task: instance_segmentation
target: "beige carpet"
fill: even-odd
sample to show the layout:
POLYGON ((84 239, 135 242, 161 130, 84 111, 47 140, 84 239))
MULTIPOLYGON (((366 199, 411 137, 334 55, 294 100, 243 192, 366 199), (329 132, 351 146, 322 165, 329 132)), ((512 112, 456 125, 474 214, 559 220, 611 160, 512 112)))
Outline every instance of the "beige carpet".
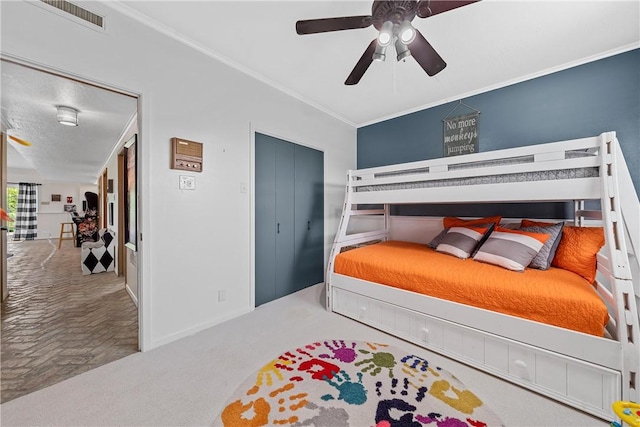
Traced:
POLYGON ((363 341, 386 343, 409 351, 454 374, 504 421, 506 426, 608 426, 604 422, 459 363, 430 352, 338 315, 327 312, 323 307, 324 291, 321 286, 315 286, 264 305, 248 314, 151 351, 132 355, 39 391, 1 405, 1 425, 116 426, 210 426, 221 412, 236 388, 265 364, 265 359, 286 349, 295 348, 308 343, 311 336, 324 340, 339 336, 350 337, 363 341))

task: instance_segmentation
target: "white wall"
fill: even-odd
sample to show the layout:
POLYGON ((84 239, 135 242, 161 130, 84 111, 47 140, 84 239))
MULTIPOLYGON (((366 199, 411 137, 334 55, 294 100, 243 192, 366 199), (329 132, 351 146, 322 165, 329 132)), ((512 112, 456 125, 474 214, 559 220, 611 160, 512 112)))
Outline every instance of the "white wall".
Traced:
POLYGON ((104 34, 91 30, 24 2, 1 2, 1 52, 141 94, 140 111, 140 230, 142 237, 138 266, 142 271, 142 281, 139 285, 143 332, 140 343, 143 349, 153 348, 250 310, 250 193, 240 193, 241 183, 250 183, 250 126, 325 151, 325 247, 327 254, 338 224, 346 170, 355 167, 356 129, 114 11, 103 3, 93 2, 82 3, 88 8, 106 17, 108 32, 104 34), (196 191, 178 190, 178 176, 185 173, 169 169, 171 137, 179 137, 204 143, 203 173, 192 173, 196 178, 196 191), (217 303, 218 289, 226 289, 227 301, 217 303), (69 40, 74 49, 65 49, 62 40, 69 40))
POLYGON ((7 181, 15 183, 20 182, 28 182, 42 184, 37 188, 38 204, 38 210, 37 239, 45 239, 52 238, 57 239, 59 236, 61 222, 70 222, 71 218, 70 214, 64 211, 64 206, 69 203, 66 202, 68 196, 72 197, 72 204, 76 206, 77 211, 81 213, 84 196, 85 191, 97 192, 98 188, 96 185, 72 183, 47 180, 40 175, 35 170, 14 168, 8 168, 7 173, 7 181), (51 201, 51 195, 56 194, 61 196, 60 201, 51 201))

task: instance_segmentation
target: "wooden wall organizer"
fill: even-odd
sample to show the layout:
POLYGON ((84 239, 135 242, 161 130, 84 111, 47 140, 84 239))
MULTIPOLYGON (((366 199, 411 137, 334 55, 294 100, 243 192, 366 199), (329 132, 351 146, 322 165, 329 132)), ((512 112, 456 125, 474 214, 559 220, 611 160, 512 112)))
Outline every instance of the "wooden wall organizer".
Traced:
POLYGON ((204 144, 179 138, 172 138, 171 141, 172 152, 171 163, 171 168, 174 169, 185 170, 195 172, 202 172, 203 150, 203 145, 204 144))

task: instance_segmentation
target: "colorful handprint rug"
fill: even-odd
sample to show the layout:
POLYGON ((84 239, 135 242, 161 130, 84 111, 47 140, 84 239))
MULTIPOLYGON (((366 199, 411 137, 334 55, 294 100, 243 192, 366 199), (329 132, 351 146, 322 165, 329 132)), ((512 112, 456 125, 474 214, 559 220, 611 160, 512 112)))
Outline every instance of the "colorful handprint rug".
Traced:
POLYGON ((420 427, 430 425, 434 427, 466 427, 503 426, 501 419, 454 376, 413 353, 383 344, 348 340, 330 340, 315 342, 283 353, 264 365, 259 371, 243 382, 226 404, 213 425, 238 427, 271 425, 298 426, 321 426, 420 427))

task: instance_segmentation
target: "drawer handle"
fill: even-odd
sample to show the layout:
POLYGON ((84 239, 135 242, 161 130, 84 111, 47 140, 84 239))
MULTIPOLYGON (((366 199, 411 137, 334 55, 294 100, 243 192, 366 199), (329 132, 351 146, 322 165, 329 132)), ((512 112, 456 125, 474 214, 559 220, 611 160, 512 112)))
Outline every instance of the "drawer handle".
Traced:
POLYGON ((428 328, 422 328, 421 330, 423 333, 423 341, 427 343, 431 342, 430 341, 430 333, 428 328))
POLYGON ((521 360, 515 360, 514 363, 515 366, 519 368, 526 369, 527 369, 527 363, 521 360))
POLYGON ((361 318, 365 318, 365 314, 367 310, 367 308, 363 306, 364 307, 360 307, 360 311, 359 316, 361 318))
POLYGON ((531 381, 530 375, 527 364, 525 361, 521 360, 514 360, 514 364, 518 370, 518 375, 521 379, 529 381, 531 381))

